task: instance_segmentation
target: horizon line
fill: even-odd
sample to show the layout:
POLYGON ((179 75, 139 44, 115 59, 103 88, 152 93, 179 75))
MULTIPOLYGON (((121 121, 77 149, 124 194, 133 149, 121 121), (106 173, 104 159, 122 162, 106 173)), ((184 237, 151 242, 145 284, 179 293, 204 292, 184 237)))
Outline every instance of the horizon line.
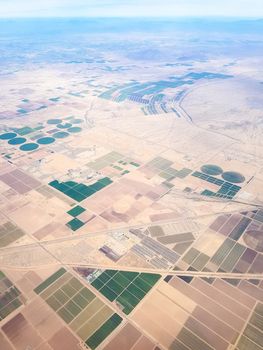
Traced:
POLYGON ((224 19, 231 20, 229 19, 256 20, 263 20, 263 16, 238 16, 218 15, 193 16, 184 15, 170 16, 137 16, 133 15, 111 16, 104 15, 100 16, 94 16, 90 15, 82 16, 71 16, 65 15, 59 16, 55 15, 31 16, 0 16, 0 20, 5 19, 9 20, 14 19, 18 19, 16 20, 23 19, 163 19, 161 20, 169 19, 167 20, 176 19, 224 19))

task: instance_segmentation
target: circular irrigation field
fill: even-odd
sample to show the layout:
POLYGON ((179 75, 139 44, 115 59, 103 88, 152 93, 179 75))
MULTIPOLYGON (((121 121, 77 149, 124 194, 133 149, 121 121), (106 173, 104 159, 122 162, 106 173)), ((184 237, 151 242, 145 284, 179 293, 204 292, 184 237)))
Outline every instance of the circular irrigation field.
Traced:
POLYGON ((243 183, 245 181, 245 177, 241 174, 237 172, 229 171, 222 173, 222 177, 225 181, 233 183, 243 183))
POLYGON ((8 132, 8 133, 1 134, 0 137, 1 140, 9 140, 14 138, 18 135, 17 134, 12 132, 8 132))
POLYGON ((43 137, 37 140, 38 145, 39 144, 44 145, 50 144, 54 142, 55 142, 55 138, 51 137, 43 137))
POLYGON ((26 142, 26 138, 20 137, 16 137, 11 139, 8 141, 8 144, 13 145, 19 145, 25 142, 26 142))
POLYGON ((215 176, 219 175, 223 173, 223 169, 220 167, 216 165, 210 164, 206 164, 201 167, 201 171, 206 174, 208 175, 215 176))
POLYGON ((20 146, 20 150, 25 151, 31 151, 35 150, 40 146, 36 143, 25 143, 27 144, 22 144, 24 145, 20 146))

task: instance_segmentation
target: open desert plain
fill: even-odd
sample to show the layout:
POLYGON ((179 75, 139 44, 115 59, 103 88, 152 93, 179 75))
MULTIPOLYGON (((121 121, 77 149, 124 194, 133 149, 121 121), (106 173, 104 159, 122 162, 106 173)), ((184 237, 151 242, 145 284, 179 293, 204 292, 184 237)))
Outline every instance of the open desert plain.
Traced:
POLYGON ((0 350, 8 350, 263 350, 263 20, 200 20, 46 19, 16 20, 0 19, 0 350))

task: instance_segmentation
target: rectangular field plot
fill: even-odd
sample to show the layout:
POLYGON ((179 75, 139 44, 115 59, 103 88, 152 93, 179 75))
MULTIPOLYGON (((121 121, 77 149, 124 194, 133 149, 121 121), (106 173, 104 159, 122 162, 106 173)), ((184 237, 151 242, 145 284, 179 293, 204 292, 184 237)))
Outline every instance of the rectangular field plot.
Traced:
POLYGON ((176 334, 176 327, 168 328, 171 322, 161 323, 159 327, 159 334, 164 334, 163 342, 160 343, 170 349, 181 349, 173 343, 165 345, 167 337, 166 332, 176 336, 176 342, 182 343, 182 348, 209 350, 215 349, 220 350, 234 349, 239 350, 262 349, 263 329, 263 317, 262 288, 255 284, 243 279, 239 286, 235 286, 227 279, 215 278, 212 282, 200 277, 194 277, 188 280, 175 276, 168 281, 166 286, 161 282, 158 286, 134 313, 132 317, 139 322, 140 326, 148 327, 144 320, 148 320, 151 313, 152 324, 160 321, 162 312, 166 312, 166 317, 173 316, 175 321, 181 324, 176 334), (152 315, 153 311, 156 315, 152 315))
POLYGON ((72 181, 60 182, 57 180, 55 180, 49 183, 50 186, 54 188, 63 193, 72 199, 78 201, 76 202, 80 202, 94 194, 112 183, 111 179, 107 177, 106 177, 99 180, 91 185, 87 185, 80 183, 79 183, 72 181))
POLYGON ((114 336, 116 337, 111 337, 111 339, 108 344, 104 347, 104 350, 115 350, 119 349, 132 350, 151 350, 155 349, 157 350, 157 348, 155 348, 154 343, 144 336, 139 330, 129 323, 128 323, 114 336))
POLYGON ((262 349, 263 329, 263 305, 262 303, 258 303, 258 304, 254 310, 244 331, 237 345, 237 349, 239 350, 248 349, 262 349))
POLYGON ((109 334, 117 328, 120 323, 121 323, 122 319, 119 315, 115 313, 115 314, 112 315, 110 319, 109 319, 86 341, 86 343, 91 349, 95 349, 109 334))
MULTIPOLYGON (((112 308, 108 306, 90 290, 86 287, 84 287, 80 281, 63 268, 61 268, 40 284, 35 290, 45 301, 70 328, 73 331, 77 334, 80 339, 93 349, 94 349, 121 323, 122 318, 114 312, 112 308)), ((106 282, 111 279, 111 276, 101 278, 103 279, 102 285, 106 282)), ((109 293, 114 293, 110 289, 109 293)))
POLYGON ((10 314, 16 309, 23 304, 21 300, 22 294, 5 275, 0 270, 0 321, 6 317, 10 314))
POLYGON ((112 302, 114 301, 122 310, 125 314, 129 314, 139 303, 155 284, 159 280, 161 276, 157 274, 141 273, 125 271, 115 271, 111 270, 107 270, 103 272, 90 283, 95 288, 109 300, 112 302))
MULTIPOLYGON (((182 256, 180 263, 183 262, 185 270, 201 271, 226 272, 244 273, 248 272, 253 273, 262 273, 262 233, 262 224, 256 218, 258 214, 258 210, 218 216, 209 226, 210 231, 207 231, 205 241, 197 240, 182 256), (205 247, 208 243, 211 248, 208 249, 205 247)), ((156 238, 161 241, 166 236, 161 236, 156 238)), ((179 264, 174 269, 180 268, 179 264)), ((182 249, 186 248, 183 245, 182 249)))
POLYGON ((113 151, 101 157, 96 159, 95 161, 91 162, 88 163, 87 166, 96 171, 103 169, 105 167, 110 165, 110 164, 120 160, 124 157, 123 155, 113 151))
POLYGON ((34 291, 38 294, 42 292, 44 290, 49 286, 63 275, 66 271, 64 268, 59 269, 57 272, 52 275, 37 287, 34 291))
POLYGON ((240 190, 242 186, 238 186, 233 183, 228 182, 214 176, 209 175, 198 171, 196 171, 191 175, 202 180, 206 182, 214 184, 218 186, 218 190, 219 191, 215 192, 208 190, 204 190, 201 194, 205 196, 211 196, 229 199, 233 199, 240 190))
POLYGON ((66 224, 72 231, 75 231, 82 227, 84 224, 85 223, 80 220, 76 218, 75 218, 73 219, 66 224))
POLYGON ((20 229, 16 226, 10 222, 3 223, 5 224, 0 225, 0 247, 5 247, 12 243, 13 243, 26 234, 20 229))
POLYGON ((67 213, 73 217, 76 217, 85 211, 87 209, 85 209, 80 206, 75 206, 75 207, 68 211, 67 213))

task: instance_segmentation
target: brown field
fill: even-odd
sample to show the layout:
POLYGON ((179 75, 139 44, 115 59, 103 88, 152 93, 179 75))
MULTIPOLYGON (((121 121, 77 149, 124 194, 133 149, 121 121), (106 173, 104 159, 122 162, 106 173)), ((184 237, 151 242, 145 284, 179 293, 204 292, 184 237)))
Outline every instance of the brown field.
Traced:
POLYGON ((0 333, 0 339, 1 349, 6 350, 13 350, 13 347, 11 345, 2 333, 0 333))
POLYGON ((105 305, 95 314, 88 319, 86 323, 79 328, 76 333, 77 333, 79 337, 85 341, 87 339, 110 317, 113 313, 113 310, 109 308, 109 307, 105 305))
POLYGON ((31 346, 34 349, 41 344, 43 340, 34 329, 27 321, 21 313, 20 313, 5 324, 2 329, 5 334, 17 350, 24 350, 27 346, 31 346))
POLYGON ((132 348, 139 339, 141 337, 141 333, 135 328, 130 324, 126 324, 121 330, 104 348, 106 350, 110 350, 123 349, 128 350, 132 348))
POLYGON ((41 298, 38 297, 31 302, 25 309, 23 312, 23 314, 28 321, 36 328, 39 333, 44 339, 48 339, 52 337, 58 330, 60 330, 63 325, 61 321, 52 310, 48 307, 46 303, 43 302, 41 298))
POLYGON ((96 298, 70 323, 70 327, 75 331, 87 321, 90 316, 94 314, 94 312, 98 312, 103 306, 104 305, 102 301, 100 299, 96 298))
POLYGON ((73 350, 79 350, 79 345, 78 347, 79 341, 66 327, 64 327, 58 331, 48 342, 50 346, 54 349, 73 350))
POLYGON ((144 336, 142 336, 133 347, 132 350, 153 350, 154 344, 149 339, 144 336))

